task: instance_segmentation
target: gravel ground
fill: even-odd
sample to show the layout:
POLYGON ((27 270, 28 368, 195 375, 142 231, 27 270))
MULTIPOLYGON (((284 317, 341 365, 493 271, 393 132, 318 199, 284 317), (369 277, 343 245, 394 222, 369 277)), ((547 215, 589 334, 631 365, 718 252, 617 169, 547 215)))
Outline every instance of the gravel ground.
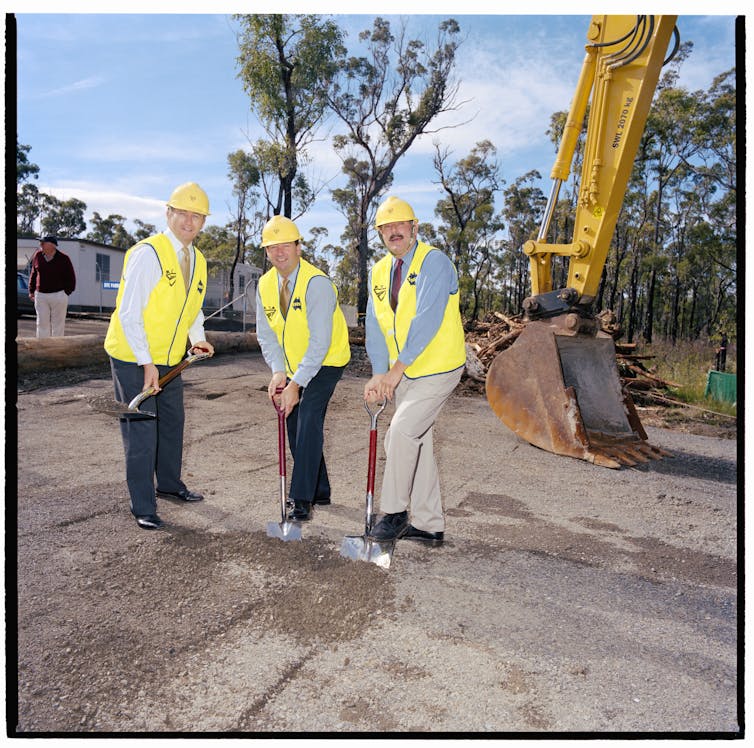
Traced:
MULTIPOLYGON (((130 519, 117 420, 89 409, 90 398, 113 393, 104 367, 19 380, 16 548, 10 532, 8 558, 17 557, 16 661, 9 656, 8 733, 26 736, 280 735, 529 736, 621 733, 636 736, 741 736, 737 487, 737 440, 718 426, 667 424, 655 410, 641 413, 651 441, 675 456, 618 472, 542 452, 508 432, 473 386, 461 386, 441 415, 435 438, 447 517, 446 544, 438 549, 400 540, 388 570, 339 556, 342 536, 362 533, 369 421, 360 403, 365 371, 357 360, 337 387, 326 423, 326 450, 334 491, 333 506, 318 508, 299 542, 284 543, 266 535, 266 523, 279 520, 275 414, 266 397, 267 372, 259 353, 218 356, 185 372, 187 419, 184 478, 207 498, 194 506, 159 500, 166 531, 144 532, 130 519)), ((378 424, 382 435, 389 420, 389 410, 378 424)), ((379 449, 378 483, 384 463, 379 449)))

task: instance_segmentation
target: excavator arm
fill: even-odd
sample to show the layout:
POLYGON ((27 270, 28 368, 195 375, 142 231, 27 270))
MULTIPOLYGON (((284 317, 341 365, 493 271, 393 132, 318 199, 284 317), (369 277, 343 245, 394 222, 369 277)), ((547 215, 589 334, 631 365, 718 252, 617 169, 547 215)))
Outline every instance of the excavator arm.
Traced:
POLYGON ((524 300, 525 329, 511 347, 499 354, 488 370, 486 387, 489 404, 502 421, 529 442, 546 450, 614 468, 664 456, 665 452, 649 445, 630 395, 621 388, 612 337, 600 330, 592 307, 659 77, 673 35, 677 46, 676 16, 631 16, 593 15, 587 34, 586 54, 551 176, 553 184, 537 239, 526 242, 523 250, 530 260, 532 295, 524 300), (567 180, 588 107, 589 112, 572 241, 567 244, 552 244, 547 241, 560 187, 567 180), (568 278, 566 288, 552 289, 552 257, 568 257, 568 278))

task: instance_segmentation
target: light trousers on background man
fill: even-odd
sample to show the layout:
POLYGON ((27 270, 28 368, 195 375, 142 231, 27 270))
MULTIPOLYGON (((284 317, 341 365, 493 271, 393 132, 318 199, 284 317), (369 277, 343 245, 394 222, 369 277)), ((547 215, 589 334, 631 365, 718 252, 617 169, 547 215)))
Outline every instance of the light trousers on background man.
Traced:
POLYGON ((64 332, 68 302, 68 295, 62 290, 57 292, 50 293, 36 292, 34 296, 34 302, 36 313, 36 338, 64 336, 64 332))
POLYGON ((434 455, 433 442, 433 426, 444 404, 460 381, 463 371, 462 367, 452 372, 413 379, 404 376, 395 391, 395 411, 384 440, 386 463, 381 490, 380 509, 383 513, 395 513, 410 510, 412 525, 428 532, 443 532, 445 528, 438 470, 434 455))

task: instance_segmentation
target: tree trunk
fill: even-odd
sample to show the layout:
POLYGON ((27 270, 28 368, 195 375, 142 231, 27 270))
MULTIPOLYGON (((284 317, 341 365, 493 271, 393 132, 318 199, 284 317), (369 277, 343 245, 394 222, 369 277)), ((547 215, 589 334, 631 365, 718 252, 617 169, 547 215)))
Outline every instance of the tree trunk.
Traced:
POLYGON ((358 258, 358 287, 357 310, 357 326, 365 326, 366 312, 369 292, 368 285, 368 270, 367 266, 368 248, 368 229, 363 221, 362 227, 359 233, 358 258))
POLYGON ((647 343, 651 343, 652 339, 654 319, 654 298, 656 287, 656 269, 653 268, 650 274, 647 290, 647 305, 643 337, 647 343))
POLYGON ((634 256, 631 275, 629 303, 629 314, 627 334, 627 342, 633 342, 636 324, 636 315, 638 291, 638 258, 634 256))

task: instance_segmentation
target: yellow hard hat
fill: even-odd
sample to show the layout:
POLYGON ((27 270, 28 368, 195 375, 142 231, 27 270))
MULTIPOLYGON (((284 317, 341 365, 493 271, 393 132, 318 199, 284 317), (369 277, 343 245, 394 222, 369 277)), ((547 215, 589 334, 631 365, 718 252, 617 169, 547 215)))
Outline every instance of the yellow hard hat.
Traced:
POLYGON ((375 219, 375 226, 378 228, 384 224, 405 221, 418 221, 410 204, 403 200, 394 196, 389 196, 378 208, 375 219))
POLYGON ((179 210, 184 210, 200 214, 207 216, 210 215, 209 208, 209 200, 207 195, 195 182, 187 182, 175 188, 167 204, 169 206, 179 210))
POLYGON ((290 219, 281 215, 275 215, 264 226, 262 232, 262 239, 261 246, 266 247, 272 245, 298 241, 303 239, 295 223, 290 219))

